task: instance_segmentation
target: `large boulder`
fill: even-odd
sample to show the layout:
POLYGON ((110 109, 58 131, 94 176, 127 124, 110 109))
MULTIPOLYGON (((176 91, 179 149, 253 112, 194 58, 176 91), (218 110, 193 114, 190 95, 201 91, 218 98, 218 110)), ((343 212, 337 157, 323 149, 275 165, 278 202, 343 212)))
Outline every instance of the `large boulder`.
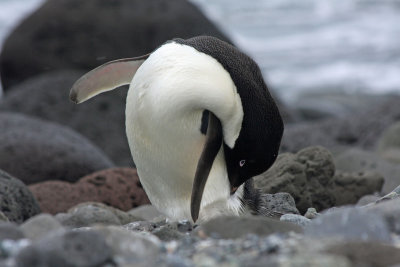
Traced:
POLYGON ((400 183, 400 166, 386 161, 374 153, 356 148, 351 149, 347 150, 340 154, 335 158, 335 164, 338 170, 349 172, 361 171, 365 172, 368 171, 372 171, 378 173, 384 177, 384 182, 382 190, 382 194, 387 194, 397 187, 400 183))
POLYGON ((383 183, 383 178, 378 174, 371 172, 336 172, 333 158, 330 152, 324 148, 316 146, 317 147, 308 147, 298 152, 297 154, 287 153, 280 154, 272 167, 264 173, 254 178, 254 185, 263 193, 270 193, 287 192, 294 198, 297 207, 303 215, 309 207, 315 207, 318 211, 338 205, 353 204, 357 202, 362 196, 376 192, 381 190, 383 183))
POLYGON ((0 170, 0 210, 9 220, 13 222, 20 223, 41 212, 38 204, 32 194, 26 186, 19 180, 13 177, 4 171, 0 170))
POLYGON ((31 185, 29 187, 38 201, 43 212, 54 214, 61 212, 65 212, 70 208, 80 203, 91 201, 96 202, 100 202, 122 210, 126 211, 144 204, 150 204, 149 200, 140 183, 139 178, 135 169, 125 168, 113 168, 99 171, 81 178, 78 182, 74 183, 59 181, 48 181, 31 185))
POLYGON ((59 0, 55 1, 46 1, 40 8, 21 23, 7 39, 3 46, 3 51, 0 57, 0 72, 5 90, 31 76, 52 70, 69 68, 89 70, 103 63, 114 59, 139 56, 150 52, 166 41, 176 37, 185 38, 205 34, 228 40, 225 36, 202 14, 196 6, 185 0, 116 0, 112 1, 102 0, 59 0))
POLYGON ((125 129, 125 107, 127 88, 120 88, 116 90, 102 94, 80 105, 76 105, 69 101, 69 92, 72 85, 82 74, 82 72, 69 70, 47 73, 31 78, 10 90, 0 103, 0 110, 4 110, 28 114, 68 126, 80 133, 96 144, 100 148, 119 166, 132 166, 133 163, 126 136, 125 129))
POLYGON ((90 143, 90 141, 66 127, 34 118, 14 113, 0 112, 0 168, 17 177, 26 184, 30 184, 50 180, 58 180, 74 182, 85 175, 101 169, 112 167, 113 163, 96 147, 90 143))

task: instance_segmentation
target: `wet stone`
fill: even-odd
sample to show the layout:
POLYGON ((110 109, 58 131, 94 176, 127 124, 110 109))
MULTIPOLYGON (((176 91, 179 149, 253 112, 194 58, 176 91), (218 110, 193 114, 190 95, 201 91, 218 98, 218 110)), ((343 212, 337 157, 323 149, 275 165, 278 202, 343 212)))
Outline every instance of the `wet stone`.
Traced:
POLYGON ((110 248, 106 243, 104 238, 99 234, 92 231, 68 231, 61 233, 57 233, 46 237, 21 250, 16 256, 16 267, 24 267, 29 266, 33 267, 52 266, 64 266, 68 267, 79 266, 99 266, 111 260, 112 252, 110 248))

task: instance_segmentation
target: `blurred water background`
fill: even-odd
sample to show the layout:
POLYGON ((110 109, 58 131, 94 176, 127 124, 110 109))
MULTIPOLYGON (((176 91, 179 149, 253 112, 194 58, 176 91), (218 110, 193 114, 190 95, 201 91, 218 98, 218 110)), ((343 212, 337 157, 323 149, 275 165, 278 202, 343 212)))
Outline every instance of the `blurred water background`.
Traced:
MULTIPOLYGON (((400 0, 348 0, 344 1, 330 0, 254 0, 250 1, 230 0, 190 0, 203 10, 207 16, 223 30, 233 41, 238 46, 249 54, 258 62, 268 83, 285 102, 294 102, 301 94, 325 92, 366 93, 378 94, 400 92, 400 0)), ((0 48, 7 35, 20 20, 41 4, 44 0, 0 0, 0 48)))

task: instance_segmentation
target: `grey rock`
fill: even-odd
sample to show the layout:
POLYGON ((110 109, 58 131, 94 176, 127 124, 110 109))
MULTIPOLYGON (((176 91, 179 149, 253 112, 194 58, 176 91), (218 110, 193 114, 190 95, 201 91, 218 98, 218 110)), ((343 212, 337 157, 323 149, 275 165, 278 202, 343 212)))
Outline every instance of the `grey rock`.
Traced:
POLYGON ((321 121, 297 123, 292 125, 286 125, 281 145, 281 151, 286 152, 296 152, 305 147, 312 145, 321 145, 333 151, 340 150, 344 147, 355 146, 367 149, 373 149, 378 139, 384 130, 400 118, 400 110, 399 106, 400 96, 390 96, 390 100, 372 105, 367 109, 358 111, 353 115, 346 116, 345 118, 334 118, 321 121))
POLYGON ((136 217, 141 218, 145 220, 150 221, 159 218, 165 218, 165 215, 160 212, 152 205, 142 205, 129 211, 127 212, 130 214, 136 217))
POLYGON ((393 232, 397 234, 400 234, 400 200, 399 198, 391 200, 387 201, 386 201, 376 204, 368 206, 365 207, 365 209, 375 214, 380 214, 385 219, 387 224, 389 225, 389 229, 393 232))
POLYGON ((202 237, 207 236, 218 238, 230 239, 234 239, 242 237, 248 234, 253 234, 261 236, 266 236, 275 233, 302 232, 302 228, 291 223, 283 222, 261 216, 229 217, 231 216, 222 216, 204 223, 197 227, 193 232, 202 237))
POLYGON ((185 236, 184 234, 177 230, 177 228, 169 224, 166 224, 166 225, 159 227, 152 231, 152 235, 153 234, 163 241, 170 241, 180 239, 184 237, 185 236))
POLYGON ((391 96, 387 95, 375 95, 355 93, 350 94, 343 92, 339 92, 337 88, 333 91, 325 90, 321 90, 309 92, 299 95, 295 102, 291 104, 292 109, 294 109, 300 120, 320 120, 328 118, 344 118, 350 115, 366 110, 383 102, 390 100, 391 96))
POLYGON ((105 238, 107 245, 111 248, 113 252, 114 258, 119 259, 117 263, 120 264, 131 261, 141 259, 146 259, 155 258, 161 251, 162 244, 157 238, 150 234, 146 235, 133 232, 123 228, 114 226, 97 226, 92 229, 101 234, 105 238))
POLYGON ((3 222, 8 222, 9 220, 7 216, 6 217, 2 211, 0 211, 0 223, 3 222))
POLYGON ((56 233, 46 237, 21 250, 16 256, 15 260, 17 267, 22 267, 29 266, 33 267, 54 266, 76 267, 91 266, 101 266, 111 259, 112 252, 105 240, 100 234, 93 231, 66 231, 68 232, 56 233))
POLYGON ((331 188, 333 194, 336 200, 335 205, 338 206, 350 204, 356 204, 362 196, 374 193, 380 192, 384 183, 384 178, 378 173, 370 171, 348 172, 336 171, 331 188))
POLYGON ((259 214, 265 216, 270 215, 269 217, 279 217, 283 214, 291 213, 292 214, 299 214, 299 211, 297 210, 295 202, 293 198, 289 193, 281 192, 282 193, 270 194, 260 194, 260 209, 259 214))
POLYGON ((344 257, 337 255, 330 255, 325 253, 308 252, 310 253, 300 253, 293 255, 284 255, 286 254, 271 257, 271 256, 258 259, 257 261, 246 266, 252 267, 273 266, 282 267, 286 266, 295 267, 351 267, 352 265, 350 261, 344 257), (268 265, 265 264, 268 263, 268 265))
POLYGON ((304 227, 310 224, 311 222, 311 220, 303 216, 296 214, 285 214, 280 217, 280 221, 288 222, 293 223, 302 227, 304 227))
POLYGON ((62 180, 72 182, 76 181, 83 176, 97 170, 112 167, 113 165, 109 159, 97 148, 91 144, 88 140, 66 127, 34 118, 14 113, 0 112, 0 139, 0 168, 17 177, 26 184, 49 180, 62 180))
POLYGON ((0 110, 4 110, 22 113, 35 116, 40 118, 62 124, 71 128, 83 135, 99 147, 119 166, 132 166, 133 163, 126 136, 125 129, 125 107, 127 87, 102 94, 81 105, 75 105, 69 99, 69 92, 72 85, 83 73, 82 71, 65 70, 43 74, 32 78, 11 89, 0 104, 0 110))
POLYGON ((143 221, 135 221, 137 222, 132 222, 125 225, 122 227, 124 228, 131 231, 142 232, 151 232, 155 229, 157 228, 157 224, 153 222, 143 221))
POLYGON ((332 245, 326 249, 326 252, 331 254, 343 256, 350 260, 352 265, 350 266, 368 266, 381 267, 392 266, 395 264, 400 263, 400 249, 396 247, 392 246, 388 244, 384 244, 377 242, 342 242, 332 245))
POLYGON ((364 206, 369 204, 376 203, 374 202, 378 200, 381 198, 377 195, 366 195, 362 197, 358 200, 357 205, 358 206, 364 206))
POLYGON ((294 199, 297 207, 301 213, 305 213, 308 207, 314 207, 318 210, 322 210, 331 207, 335 204, 335 199, 333 195, 327 188, 331 182, 335 169, 332 156, 329 151, 321 147, 310 147, 302 150, 296 154, 286 153, 280 154, 272 167, 264 173, 254 178, 254 183, 256 187, 264 193, 288 192, 294 199))
POLYGON ((7 239, 12 240, 16 240, 20 239, 25 238, 25 236, 23 232, 19 229, 17 225, 12 223, 6 222, 0 222, 0 241, 3 240, 7 239))
MULTIPOLYGON (((10 221, 20 223, 37 214, 40 212, 39 206, 32 194, 25 185, 24 183, 5 172, 0 169, 0 210, 10 221)), ((1 147, 1 141, 0 144, 1 147)))
POLYGON ((135 0, 99 1, 92 0, 82 1, 61 0, 56 2, 50 1, 44 3, 41 7, 22 22, 5 41, 0 59, 0 72, 5 90, 9 89, 13 85, 33 75, 50 70, 72 68, 88 70, 114 59, 138 56, 148 53, 166 41, 177 37, 186 38, 205 34, 227 39, 193 4, 184 0, 162 1, 158 0, 146 1, 135 0))
POLYGON ((381 174, 385 179, 382 190, 383 195, 389 193, 400 184, 400 166, 387 162, 375 154, 370 152, 354 148, 346 151, 339 155, 335 159, 335 164, 337 169, 350 172, 371 171, 381 174))
POLYGON ((395 122, 382 133, 382 135, 377 142, 377 150, 380 155, 380 156, 389 161, 399 164, 400 162, 400 122, 395 122))
POLYGON ((388 225, 385 219, 382 215, 369 212, 361 208, 347 207, 338 209, 322 214, 313 220, 309 225, 305 227, 305 235, 316 238, 331 237, 337 237, 349 240, 372 241, 390 242, 392 241, 388 225))
POLYGON ((400 198, 400 186, 397 187, 391 192, 380 198, 375 201, 375 203, 379 203, 384 201, 396 199, 400 198))
POLYGON ((73 207, 68 210, 68 213, 75 213, 79 210, 83 209, 84 211, 87 207, 89 210, 92 209, 97 210, 97 208, 100 209, 107 210, 114 214, 122 224, 127 224, 134 221, 138 221, 142 219, 140 218, 127 212, 125 212, 121 210, 104 204, 99 202, 85 202, 77 205, 73 207))
POLYGON ((52 216, 48 214, 39 214, 29 219, 22 224, 20 228, 24 233, 26 237, 33 240, 40 239, 47 234, 48 234, 53 231, 62 230, 63 226, 52 216))
POLYGON ((315 208, 308 208, 305 214, 304 213, 304 217, 305 217, 309 219, 313 219, 317 217, 317 216, 321 214, 317 213, 317 212, 315 208))
POLYGON ((108 209, 103 208, 99 206, 90 204, 84 205, 86 204, 81 204, 77 206, 70 209, 68 213, 58 213, 55 217, 61 224, 65 226, 74 228, 83 227, 89 226, 94 224, 113 225, 121 225, 121 222, 117 216, 113 212, 108 209))

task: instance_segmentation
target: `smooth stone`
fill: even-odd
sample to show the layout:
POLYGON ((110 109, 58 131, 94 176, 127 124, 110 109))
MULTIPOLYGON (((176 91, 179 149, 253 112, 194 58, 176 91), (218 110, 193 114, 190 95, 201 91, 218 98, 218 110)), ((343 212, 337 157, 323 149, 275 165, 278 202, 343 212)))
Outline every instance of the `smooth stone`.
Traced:
POLYGON ((399 235, 400 235, 400 199, 398 198, 396 199, 381 202, 376 204, 366 206, 365 209, 373 213, 374 214, 380 214, 386 221, 391 231, 399 235))
POLYGON ((128 224, 128 223, 140 220, 142 219, 133 215, 113 207, 106 205, 102 203, 94 202, 85 202, 87 203, 82 203, 77 205, 73 207, 68 210, 69 213, 75 213, 76 211, 77 210, 82 208, 85 209, 85 207, 96 208, 108 210, 116 216, 122 224, 128 224))
POLYGON ((20 223, 41 212, 38 204, 32 194, 25 185, 24 183, 5 172, 0 169, 0 210, 2 214, 6 216, 8 220, 13 222, 20 223))
POLYGON ((162 245, 160 241, 156 237, 152 235, 148 235, 137 233, 130 231, 124 228, 113 226, 96 226, 92 229, 96 232, 99 233, 104 237, 106 242, 108 246, 112 249, 114 257, 118 257, 122 261, 118 263, 128 262, 132 260, 154 258, 161 253, 161 249, 162 245))
POLYGON ((89 204, 84 203, 79 206, 71 209, 68 213, 59 213, 54 217, 64 226, 75 228, 82 227, 90 226, 94 224, 113 225, 121 225, 121 222, 117 215, 108 209, 89 203, 89 204))
POLYGON ((389 100, 380 102, 354 113, 343 118, 336 118, 326 119, 319 121, 297 123, 285 126, 285 130, 281 144, 281 152, 296 152, 310 145, 318 145, 323 146, 333 151, 338 151, 350 146, 355 147, 359 147, 365 149, 373 149, 377 141, 384 130, 398 120, 400 116, 400 109, 398 104, 400 100, 400 96, 395 95, 391 95, 389 100))
POLYGON ((308 208, 305 214, 304 213, 304 217, 308 218, 309 219, 313 219, 320 215, 319 212, 318 214, 315 208, 308 208))
POLYGON ((132 215, 147 221, 151 221, 158 218, 165 218, 165 215, 158 211, 156 207, 150 204, 145 204, 130 210, 127 212, 132 215))
POLYGON ((308 253, 301 253, 293 255, 283 255, 263 257, 261 258, 255 263, 246 266, 253 267, 271 266, 284 267, 345 267, 352 267, 351 262, 344 257, 337 255, 332 255, 325 253, 310 252, 308 253), (268 263, 268 265, 264 264, 268 263))
POLYGON ((193 232, 201 237, 206 236, 225 239, 234 239, 243 237, 248 234, 254 234, 260 236, 266 236, 275 233, 302 232, 301 227, 291 223, 283 222, 261 216, 248 216, 244 217, 222 216, 199 225, 193 232))
POLYGON ((58 221, 52 216, 48 214, 42 214, 44 213, 32 217, 23 223, 20 228, 28 239, 37 240, 50 233, 50 232, 64 229, 60 222, 58 221))
POLYGON ((23 232, 16 224, 8 222, 0 222, 0 241, 8 239, 9 240, 17 240, 25 238, 25 236, 23 232))
POLYGON ((381 157, 385 159, 394 163, 399 164, 400 162, 400 122, 395 122, 383 132, 381 136, 377 142, 377 151, 381 157))
POLYGON ((82 136, 68 128, 63 126, 20 114, 5 112, 0 112, 0 155, 0 168, 21 180, 23 182, 28 185, 34 183, 50 180, 57 180, 74 182, 83 176, 98 170, 112 167, 113 163, 96 147, 88 140, 82 136))
POLYGON ((361 197, 357 203, 357 206, 363 206, 374 203, 379 199, 381 198, 377 195, 366 195, 362 197, 361 197))
POLYGON ((350 266, 368 266, 381 267, 392 266, 396 264, 400 263, 400 249, 396 247, 392 246, 388 244, 384 244, 377 242, 341 242, 341 243, 333 245, 327 248, 326 251, 328 253, 347 257, 351 261, 352 265, 350 266))
POLYGON ((167 242, 169 241, 182 239, 185 235, 179 231, 178 231, 176 227, 172 226, 167 224, 167 225, 162 226, 152 231, 152 234, 156 236, 161 240, 167 242))
POLYGON ((345 208, 338 208, 322 214, 313 220, 310 224, 306 226, 304 231, 305 235, 315 238, 334 237, 343 238, 347 240, 374 241, 389 242, 393 241, 389 230, 389 226, 383 216, 378 213, 371 213, 362 208, 347 207, 345 208))
POLYGON ((335 88, 334 91, 325 90, 311 91, 299 95, 295 102, 291 103, 291 107, 295 110, 300 120, 320 120, 330 118, 345 118, 363 110, 367 110, 374 106, 378 105, 383 102, 390 100, 391 96, 389 95, 377 95, 357 93, 347 93, 343 91, 338 91, 338 88, 335 88))
POLYGON ((0 72, 4 89, 6 93, 10 87, 38 73, 70 68, 88 70, 92 69, 108 61, 123 58, 139 56, 149 53, 166 41, 176 37, 189 38, 198 35, 211 35, 225 40, 229 39, 193 4, 185 0, 171 0, 167 1, 153 0, 127 0, 101 1, 89 0, 85 1, 75 0, 60 0, 55 2, 46 0, 41 7, 27 17, 12 31, 3 44, 0 60, 0 72))
POLYGON ((54 214, 67 211, 70 208, 80 203, 87 202, 99 202, 119 209, 125 211, 129 210, 140 205, 150 203, 144 190, 139 180, 136 169, 128 168, 112 168, 96 172, 83 177, 75 183, 71 183, 60 181, 48 181, 28 186, 36 198, 43 212, 54 214))
POLYGON ((112 255, 112 250, 107 244, 104 237, 94 231, 87 230, 83 231, 70 231, 58 233, 55 233, 44 238, 21 250, 15 257, 16 267, 24 267, 28 266, 32 267, 55 266, 63 266, 67 267, 82 266, 101 266, 111 259, 112 255))
POLYGON ((84 73, 76 70, 62 70, 55 72, 47 73, 36 76, 14 87, 8 92, 0 103, 0 110, 16 112, 31 115, 69 127, 73 129, 87 138, 103 151, 118 166, 134 166, 127 139, 125 129, 125 106, 127 90, 126 86, 110 92, 105 92, 86 102, 81 105, 76 105, 69 100, 69 92, 73 83, 84 73))
POLYGON ((370 171, 348 172, 337 171, 333 179, 332 191, 334 195, 336 200, 335 205, 338 206, 350 204, 356 204, 359 200, 361 198, 366 195, 380 192, 384 183, 384 178, 380 174, 376 172, 370 171))
POLYGON ((355 148, 353 148, 346 151, 339 155, 335 159, 335 164, 337 169, 340 170, 350 172, 371 171, 376 172, 382 175, 385 180, 381 192, 385 194, 389 193, 400 184, 400 166, 387 162, 375 154, 371 152, 362 150, 355 148))
POLYGON ((280 217, 280 221, 288 222, 293 223, 302 227, 304 227, 310 224, 311 222, 311 220, 303 216, 296 214, 285 214, 280 217))

